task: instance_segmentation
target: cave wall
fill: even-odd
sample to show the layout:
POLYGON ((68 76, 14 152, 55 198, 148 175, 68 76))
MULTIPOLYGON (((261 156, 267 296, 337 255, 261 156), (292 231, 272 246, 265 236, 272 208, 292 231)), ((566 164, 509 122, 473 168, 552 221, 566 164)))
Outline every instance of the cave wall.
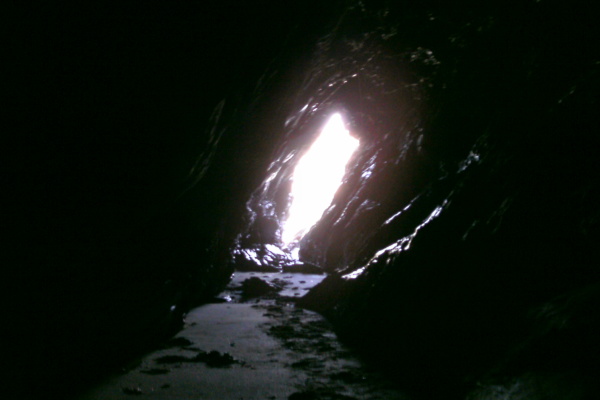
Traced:
POLYGON ((3 228, 9 238, 3 245, 4 355, 8 367, 6 392, 15 398, 68 397, 177 331, 186 310, 213 297, 228 281, 232 271, 227 255, 246 201, 270 161, 274 121, 282 119, 268 93, 286 87, 273 73, 283 64, 295 58, 296 43, 313 38, 290 34, 300 22, 309 28, 328 19, 328 11, 307 19, 313 3, 287 5, 268 1, 247 3, 227 1, 209 4, 194 2, 164 6, 54 5, 11 7, 6 30, 10 33, 5 51, 7 111, 10 117, 3 154, 8 162, 3 228))
POLYGON ((361 147, 351 162, 345 180, 322 220, 301 240, 300 258, 327 269, 332 274, 300 303, 325 314, 337 325, 340 335, 363 351, 363 355, 426 398, 433 395, 490 399, 505 394, 511 398, 585 398, 596 391, 598 348, 596 339, 600 323, 594 311, 598 304, 598 184, 597 50, 592 43, 598 35, 588 3, 523 2, 514 7, 495 2, 445 5, 365 2, 348 5, 331 31, 316 41, 311 58, 289 104, 282 142, 271 166, 248 203, 247 225, 241 236, 250 246, 266 241, 277 243, 276 229, 284 218, 289 173, 304 147, 330 112, 342 111, 352 132, 361 138, 361 147))
MULTIPOLYGON (((390 40, 395 60, 413 73, 396 91, 415 84, 420 92, 404 94, 406 106, 419 110, 408 124, 401 116, 407 112, 398 108, 381 135, 368 136, 337 198, 316 227, 302 240, 301 258, 325 266, 332 274, 301 303, 328 315, 337 325, 341 335, 363 350, 364 354, 421 395, 465 396, 470 389, 474 398, 495 398, 502 392, 511 398, 586 398, 596 392, 599 320, 595 312, 600 298, 597 243, 598 163, 598 121, 595 96, 598 90, 596 52, 590 46, 597 34, 585 4, 529 3, 517 8, 485 5, 458 9, 452 6, 420 10, 399 4, 392 19, 402 27, 390 40), (522 392, 507 394, 518 385, 522 392)), ((373 109, 394 97, 384 88, 391 80, 382 71, 372 85, 373 109)))

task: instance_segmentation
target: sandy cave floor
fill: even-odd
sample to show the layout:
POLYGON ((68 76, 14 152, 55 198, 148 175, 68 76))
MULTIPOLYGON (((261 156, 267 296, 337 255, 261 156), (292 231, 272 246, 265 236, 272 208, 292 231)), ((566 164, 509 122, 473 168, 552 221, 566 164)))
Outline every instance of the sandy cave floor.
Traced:
POLYGON ((404 399, 408 398, 377 373, 367 368, 343 345, 338 341, 329 324, 320 314, 294 307, 293 298, 302 296, 313 286, 323 279, 324 275, 246 272, 236 272, 228 288, 219 296, 224 302, 200 306, 187 314, 184 329, 160 349, 144 356, 129 369, 99 385, 80 398, 84 400, 147 398, 163 400, 211 399, 220 400, 274 400, 278 399, 301 400, 326 399, 404 399), (259 297, 243 297, 240 283, 251 277, 257 277, 282 289, 259 297))

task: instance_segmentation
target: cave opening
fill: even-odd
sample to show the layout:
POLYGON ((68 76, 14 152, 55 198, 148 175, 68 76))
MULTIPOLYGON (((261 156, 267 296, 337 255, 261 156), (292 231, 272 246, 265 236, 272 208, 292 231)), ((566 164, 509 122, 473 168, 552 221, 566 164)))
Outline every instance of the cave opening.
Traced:
POLYGON ((318 222, 326 208, 331 204, 333 198, 341 183, 345 173, 347 164, 359 145, 359 140, 352 136, 345 126, 341 114, 335 112, 323 127, 319 135, 294 168, 290 193, 291 203, 287 213, 287 219, 283 222, 281 238, 283 243, 287 248, 294 249, 297 243, 306 233, 313 226, 318 222))
POLYGON ((291 112, 276 146, 276 151, 257 186, 246 202, 241 228, 230 250, 232 268, 237 271, 256 271, 275 272, 299 268, 322 272, 323 267, 302 258, 302 250, 306 244, 304 238, 317 227, 323 218, 338 211, 335 205, 343 187, 349 183, 359 160, 364 137, 356 126, 350 111, 340 104, 327 104, 327 108, 310 102, 291 112), (317 112, 306 114, 309 109, 318 110, 317 112))

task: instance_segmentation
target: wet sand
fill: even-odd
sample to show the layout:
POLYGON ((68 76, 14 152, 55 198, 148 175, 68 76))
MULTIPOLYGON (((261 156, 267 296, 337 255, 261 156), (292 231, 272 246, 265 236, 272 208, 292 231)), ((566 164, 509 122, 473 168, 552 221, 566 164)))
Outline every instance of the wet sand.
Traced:
POLYGON ((328 322, 316 313, 294 307, 293 298, 303 296, 308 289, 325 277, 320 275, 268 273, 236 273, 229 286, 220 296, 225 302, 205 305, 192 310, 186 317, 184 329, 160 349, 145 356, 120 375, 115 376, 89 391, 80 400, 148 398, 163 400, 208 399, 222 400, 329 399, 408 399, 404 394, 395 389, 381 376, 362 365, 345 346, 339 343, 328 322), (258 297, 248 298, 241 293, 240 284, 250 277, 257 277, 278 287, 276 291, 258 297))

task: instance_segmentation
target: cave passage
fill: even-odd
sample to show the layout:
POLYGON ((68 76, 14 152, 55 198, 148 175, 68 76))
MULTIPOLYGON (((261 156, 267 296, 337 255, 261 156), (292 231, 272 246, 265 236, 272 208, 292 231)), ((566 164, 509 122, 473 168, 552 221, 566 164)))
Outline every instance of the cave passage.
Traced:
POLYGON ((283 243, 288 246, 302 237, 321 217, 324 211, 330 204, 343 178, 349 160, 359 145, 359 140, 350 135, 344 124, 342 117, 339 113, 335 113, 329 118, 322 131, 306 153, 300 160, 294 170, 292 179, 293 181, 290 195, 292 199, 288 213, 288 217, 283 226, 282 239, 283 243))
POLYGON ((2 290, 3 377, 0 398, 26 400, 57 398, 67 400, 196 399, 526 400, 589 400, 600 394, 600 115, 598 107, 600 88, 600 16, 590 0, 460 2, 354 0, 281 2, 225 1, 102 7, 84 1, 70 7, 41 7, 27 1, 9 9, 5 63, 7 103, 3 213, 2 290))

